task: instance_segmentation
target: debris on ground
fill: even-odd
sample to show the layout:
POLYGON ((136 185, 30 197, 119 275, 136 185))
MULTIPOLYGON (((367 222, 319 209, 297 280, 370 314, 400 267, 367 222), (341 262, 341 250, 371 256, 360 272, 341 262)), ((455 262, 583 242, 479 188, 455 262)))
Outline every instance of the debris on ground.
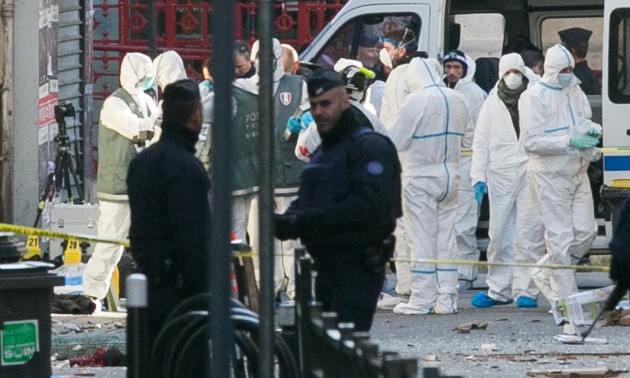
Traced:
POLYGON ((629 372, 626 370, 613 370, 606 367, 599 367, 595 368, 587 368, 565 369, 555 369, 533 370, 527 371, 527 375, 531 377, 569 378, 595 378, 618 377, 620 374, 629 372))
POLYGON ((604 326, 630 326, 630 310, 614 310, 605 312, 603 316, 604 320, 604 326))
POLYGON ((100 347, 92 356, 84 357, 71 357, 69 360, 70 367, 78 366, 79 367, 102 367, 125 366, 126 362, 126 358, 124 354, 122 354, 118 348, 110 348, 100 347))
POLYGON ((578 345, 581 344, 604 345, 608 343, 607 339, 603 338, 599 338, 587 337, 583 340, 581 335, 576 335, 562 334, 560 335, 555 335, 554 339, 561 342, 565 344, 574 344, 578 345))
POLYGON ((457 326, 455 329, 458 333, 462 334, 466 334, 470 333, 471 330, 486 330, 489 323, 485 322, 476 322, 472 321, 474 322, 468 322, 457 326))

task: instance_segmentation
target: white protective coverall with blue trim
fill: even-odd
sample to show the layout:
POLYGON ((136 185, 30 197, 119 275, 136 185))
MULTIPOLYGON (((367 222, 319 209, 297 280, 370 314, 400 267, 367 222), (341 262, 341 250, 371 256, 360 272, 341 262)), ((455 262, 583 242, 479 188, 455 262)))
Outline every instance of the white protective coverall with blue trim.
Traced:
MULTIPOLYGON (((479 217, 479 206, 475 200, 474 193, 468 180, 472 162, 472 155, 465 154, 460 157, 459 169, 461 177, 458 196, 457 214, 455 224, 456 239, 458 252, 457 256, 458 260, 479 261, 480 252, 477 247, 476 231, 479 217)), ((468 108, 468 120, 470 127, 474 130, 481 108, 487 96, 486 92, 473 81, 476 69, 476 63, 470 56, 466 55, 467 65, 467 74, 456 83, 454 89, 463 94, 468 108)), ((472 283, 476 279, 477 267, 472 265, 460 265, 458 269, 458 278, 472 283)), ((462 139, 462 148, 467 149, 471 147, 472 141, 472 134, 469 138, 462 139)))
MULTIPOLYGON (((431 63, 421 58, 415 58, 409 64, 407 76, 411 88, 419 88, 407 96, 393 120, 386 127, 387 133, 399 152, 403 171, 403 210, 405 214, 407 235, 410 240, 412 259, 435 259, 454 260, 457 255, 454 226, 457 207, 457 191, 459 184, 459 165, 461 141, 465 134, 471 133, 467 120, 468 112, 464 97, 461 93, 445 87, 431 63)), ((396 305, 393 312, 404 314, 427 314, 432 312, 448 314, 457 312, 457 268, 451 265, 439 265, 424 263, 412 263, 411 295, 408 302, 396 305)))
MULTIPOLYGON (((505 104, 499 97, 495 86, 481 109, 474 135, 470 187, 479 182, 486 182, 490 206, 489 243, 487 251, 488 262, 513 263, 534 263, 543 255, 545 251, 542 220, 535 208, 526 178, 527 163, 528 159, 516 133, 511 116, 505 104)), ((496 301, 509 302, 523 295, 537 300, 539 291, 531 280, 531 268, 494 267, 490 266, 487 273, 488 296, 496 301)), ((502 56, 499 65, 499 77, 503 78, 506 72, 514 68, 526 76, 523 60, 519 54, 512 53, 502 56)))
MULTIPOLYGON (((158 116, 158 112, 154 100, 138 87, 143 80, 154 76, 150 57, 140 53, 127 53, 122 61, 120 68, 120 85, 127 91, 144 117, 139 117, 123 99, 110 95, 103 103, 100 114, 100 121, 102 125, 130 140, 137 136, 141 131, 154 130, 154 125, 158 116)), ((88 296, 100 299, 104 298, 108 291, 112 274, 122 255, 124 248, 116 244, 97 243, 83 273, 83 293, 88 296)), ((97 225, 98 236, 103 238, 124 239, 128 237, 130 225, 130 212, 127 194, 113 194, 97 192, 100 213, 97 225)))
MULTIPOLYGON (((409 62, 395 67, 390 73, 387 79, 384 91, 380 115, 380 119, 384 125, 389 124, 401 107, 407 95, 419 88, 420 83, 416 80, 406 78, 409 67, 409 62)), ((395 256, 396 276, 396 281, 395 292, 400 295, 409 295, 411 291, 411 274, 409 261, 411 257, 411 248, 408 233, 405 228, 406 221, 405 220, 406 215, 403 211, 403 216, 397 220, 397 224, 394 234, 396 238, 395 256)), ((436 59, 426 59, 426 62, 430 64, 440 77, 442 76, 442 66, 436 59)))
MULTIPOLYGON (((567 67, 574 67, 574 59, 564 46, 557 44, 548 49, 545 60, 543 78, 522 95, 519 104, 522 137, 521 141, 528 156, 527 179, 533 194, 534 202, 544 222, 547 253, 539 262, 566 265, 576 262, 589 251, 596 233, 591 190, 587 174, 589 162, 599 157, 596 149, 577 150, 568 144, 576 128, 595 128, 601 132, 601 126, 591 121, 592 112, 587 98, 579 86, 580 81, 575 76, 567 86, 561 87, 558 80, 559 71, 567 67)), ((533 280, 549 301, 553 301, 577 293, 575 278, 573 270, 534 269, 533 280)))

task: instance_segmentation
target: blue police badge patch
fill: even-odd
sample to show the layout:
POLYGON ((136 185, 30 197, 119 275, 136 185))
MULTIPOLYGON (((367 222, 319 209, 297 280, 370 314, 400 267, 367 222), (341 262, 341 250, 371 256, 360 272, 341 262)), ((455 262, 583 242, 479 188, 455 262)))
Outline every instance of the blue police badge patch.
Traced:
POLYGON ((372 175, 373 176, 378 176, 382 174, 384 170, 384 168, 381 162, 377 161, 370 161, 366 166, 368 174, 372 175))

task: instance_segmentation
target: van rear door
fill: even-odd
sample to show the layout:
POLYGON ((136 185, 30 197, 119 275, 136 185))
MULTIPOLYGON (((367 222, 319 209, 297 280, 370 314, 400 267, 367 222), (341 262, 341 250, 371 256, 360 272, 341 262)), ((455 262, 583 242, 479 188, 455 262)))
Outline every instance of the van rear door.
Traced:
POLYGON ((630 179, 630 3, 626 0, 606 0, 605 6, 604 41, 602 96, 604 134, 603 138, 604 154, 604 184, 611 185, 615 179, 630 179))

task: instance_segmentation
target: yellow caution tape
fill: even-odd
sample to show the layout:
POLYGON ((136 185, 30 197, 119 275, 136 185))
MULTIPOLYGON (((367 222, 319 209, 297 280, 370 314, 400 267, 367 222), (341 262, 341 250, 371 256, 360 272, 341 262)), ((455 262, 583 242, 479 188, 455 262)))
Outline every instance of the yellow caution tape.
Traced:
MULTIPOLYGON (((415 259, 403 259, 397 258, 389 260, 402 262, 447 265, 457 265, 509 267, 545 268, 546 269, 566 269, 596 271, 609 272, 609 266, 575 265, 571 265, 549 264, 539 265, 535 263, 512 263, 462 260, 415 259)), ((129 241, 106 238, 95 237, 90 235, 70 234, 15 225, 0 223, 0 231, 11 232, 28 235, 42 236, 69 240, 74 239, 78 241, 96 242, 121 245, 129 249, 129 241)), ((233 252, 232 256, 239 258, 251 258, 259 254, 256 252, 233 252)), ((289 254, 275 254, 275 256, 292 256, 289 254)))
POLYGON ((129 240, 122 240, 98 237, 93 235, 75 234, 68 234, 55 231, 45 230, 34 228, 3 223, 0 223, 0 231, 17 233, 18 234, 31 235, 62 239, 67 239, 74 238, 79 241, 94 242, 112 244, 121 245, 126 248, 129 248, 129 240))
MULTIPOLYGON (((413 263, 444 265, 461 265, 493 267, 517 267, 534 268, 557 269, 568 269, 594 271, 609 272, 609 266, 578 265, 545 264, 527 263, 516 263, 494 262, 481 261, 459 260, 418 259, 409 259, 393 258, 389 261, 395 261, 413 263)), ((260 255, 256 252, 234 252, 232 256, 240 258, 251 258, 260 255)), ((294 256, 291 254, 274 254, 274 256, 294 256)))

